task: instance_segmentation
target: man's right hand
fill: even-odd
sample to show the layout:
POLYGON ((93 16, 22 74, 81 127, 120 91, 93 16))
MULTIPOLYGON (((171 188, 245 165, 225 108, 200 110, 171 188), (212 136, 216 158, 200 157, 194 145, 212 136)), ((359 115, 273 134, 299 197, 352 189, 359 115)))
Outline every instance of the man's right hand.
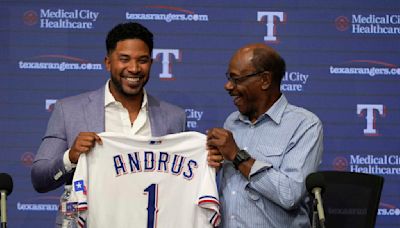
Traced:
POLYGON ((92 132, 80 132, 78 136, 76 138, 69 152, 69 159, 72 163, 76 164, 78 161, 80 154, 90 152, 93 147, 94 147, 96 142, 102 145, 102 143, 101 139, 96 133, 92 132))

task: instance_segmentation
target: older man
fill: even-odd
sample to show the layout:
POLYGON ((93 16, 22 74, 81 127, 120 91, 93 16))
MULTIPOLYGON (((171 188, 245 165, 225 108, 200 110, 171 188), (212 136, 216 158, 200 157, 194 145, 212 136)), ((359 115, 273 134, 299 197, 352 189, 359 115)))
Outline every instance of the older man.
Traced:
POLYGON ((274 49, 264 44, 257 43, 244 46, 235 52, 230 62, 226 76, 228 81, 225 85, 225 89, 233 99, 234 103, 238 110, 229 115, 224 124, 224 128, 213 128, 208 131, 209 166, 222 167, 220 171, 220 198, 222 206, 222 227, 229 228, 239 227, 254 228, 274 227, 278 228, 289 227, 310 227, 305 184, 305 179, 308 174, 315 171, 320 163, 323 150, 323 134, 322 123, 316 115, 302 108, 289 104, 287 98, 280 91, 281 82, 285 72, 285 61, 274 49))

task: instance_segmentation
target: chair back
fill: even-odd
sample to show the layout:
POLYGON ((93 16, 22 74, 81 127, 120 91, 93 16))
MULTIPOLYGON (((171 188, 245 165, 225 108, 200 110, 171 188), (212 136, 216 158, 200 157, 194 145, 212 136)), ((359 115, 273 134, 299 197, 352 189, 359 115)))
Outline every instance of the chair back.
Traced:
MULTIPOLYGON (((322 171, 308 175, 307 180, 313 179, 321 183, 323 189, 322 198, 325 215, 325 228, 372 228, 374 227, 379 206, 381 193, 383 186, 384 178, 380 176, 370 174, 350 172, 330 171, 322 171)), ((307 188, 310 185, 307 181, 307 188)), ((316 182, 311 184, 315 186, 316 182)))

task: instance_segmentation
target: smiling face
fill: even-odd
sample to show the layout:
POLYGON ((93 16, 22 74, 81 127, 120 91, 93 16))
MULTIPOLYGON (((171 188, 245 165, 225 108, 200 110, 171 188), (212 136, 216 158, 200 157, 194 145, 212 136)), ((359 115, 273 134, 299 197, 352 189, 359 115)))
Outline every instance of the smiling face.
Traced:
POLYGON ((283 74, 285 71, 285 62, 274 49, 262 43, 253 43, 245 46, 239 49, 233 56, 229 64, 228 75, 227 77, 228 81, 224 87, 233 98, 233 102, 237 107, 240 113, 248 117, 250 121, 254 122, 272 106, 281 97, 280 85, 283 74))
MULTIPOLYGON (((265 99, 266 95, 264 87, 265 83, 261 75, 260 77, 249 77, 244 80, 239 82, 235 85, 233 82, 229 81, 226 83, 224 87, 229 93, 233 98, 233 102, 237 107, 240 113, 248 117, 252 121, 257 119, 260 115, 266 111, 265 103, 265 99)), ((248 75, 256 72, 256 70, 253 66, 252 62, 253 54, 253 50, 249 48, 245 48, 238 51, 232 58, 230 62, 228 71, 232 78, 239 78, 244 75, 248 75)))
POLYGON ((143 93, 143 89, 149 78, 150 71, 152 62, 151 55, 149 48, 141 39, 127 39, 118 42, 115 49, 106 56, 105 61, 105 65, 111 76, 110 89, 116 100, 134 97, 141 97, 143 93))

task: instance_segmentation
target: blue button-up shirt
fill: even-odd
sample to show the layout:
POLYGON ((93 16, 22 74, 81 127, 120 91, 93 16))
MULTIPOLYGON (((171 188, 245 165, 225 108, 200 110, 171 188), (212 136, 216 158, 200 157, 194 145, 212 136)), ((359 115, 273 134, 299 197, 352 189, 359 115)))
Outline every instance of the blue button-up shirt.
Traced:
POLYGON ((272 227, 276 228, 301 227, 310 227, 308 199, 306 195, 305 179, 308 174, 315 172, 320 163, 323 150, 323 134, 322 123, 316 115, 302 108, 290 105, 283 94, 278 101, 253 124, 244 116, 237 112, 232 113, 225 122, 224 128, 232 131, 235 140, 240 149, 246 149, 255 161, 248 178, 235 169, 231 162, 225 162, 220 172, 220 199, 222 206, 222 228, 261 228, 272 227))

